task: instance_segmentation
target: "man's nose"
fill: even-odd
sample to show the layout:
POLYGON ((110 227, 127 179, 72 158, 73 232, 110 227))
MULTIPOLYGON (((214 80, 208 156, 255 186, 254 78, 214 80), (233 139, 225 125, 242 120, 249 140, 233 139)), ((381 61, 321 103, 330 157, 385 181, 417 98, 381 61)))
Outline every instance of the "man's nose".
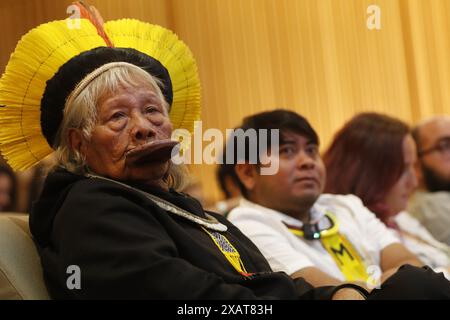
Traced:
POLYGON ((297 166, 301 169, 308 169, 306 170, 313 169, 315 166, 315 162, 312 158, 312 157, 307 154, 306 152, 302 150, 299 154, 298 157, 297 162, 297 166))
POLYGON ((155 131, 150 121, 143 116, 141 115, 137 115, 133 117, 131 133, 133 137, 136 142, 147 142, 148 139, 154 136, 155 136, 155 131))

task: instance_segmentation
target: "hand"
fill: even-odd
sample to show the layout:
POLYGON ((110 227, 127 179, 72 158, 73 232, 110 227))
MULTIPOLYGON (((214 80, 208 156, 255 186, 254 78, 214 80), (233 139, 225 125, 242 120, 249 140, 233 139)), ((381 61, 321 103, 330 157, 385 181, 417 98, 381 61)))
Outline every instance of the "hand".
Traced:
POLYGON ((339 290, 333 295, 332 300, 366 300, 364 296, 357 290, 352 288, 343 288, 339 290))

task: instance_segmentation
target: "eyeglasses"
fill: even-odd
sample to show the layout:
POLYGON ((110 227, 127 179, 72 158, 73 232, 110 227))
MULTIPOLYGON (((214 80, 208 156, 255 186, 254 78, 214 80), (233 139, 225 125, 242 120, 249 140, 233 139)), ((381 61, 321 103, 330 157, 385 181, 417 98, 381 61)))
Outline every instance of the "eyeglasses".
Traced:
POLYGON ((429 148, 418 152, 419 157, 421 157, 428 154, 436 151, 440 153, 441 155, 450 156, 450 136, 448 137, 444 137, 438 140, 438 141, 435 145, 435 146, 429 148))

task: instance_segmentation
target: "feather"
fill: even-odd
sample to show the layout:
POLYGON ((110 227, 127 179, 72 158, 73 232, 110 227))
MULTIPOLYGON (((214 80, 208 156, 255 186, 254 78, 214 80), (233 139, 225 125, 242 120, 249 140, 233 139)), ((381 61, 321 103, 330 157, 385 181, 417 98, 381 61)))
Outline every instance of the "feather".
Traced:
POLYGON ((13 52, 0 82, 0 151, 10 166, 15 170, 26 170, 39 162, 53 151, 42 134, 40 119, 42 98, 46 88, 47 81, 53 77, 60 67, 75 56, 92 49, 114 43, 117 47, 134 48, 160 61, 167 69, 171 78, 174 96, 170 116, 174 128, 183 128, 193 132, 195 121, 200 119, 200 83, 194 58, 188 47, 172 32, 159 26, 130 19, 111 21, 104 24, 95 8, 88 8, 78 1, 81 14, 89 19, 80 18, 80 28, 70 28, 67 20, 55 21, 41 25, 24 35, 13 52))
POLYGON ((22 37, 10 59, 0 82, 0 108, 0 151, 11 167, 15 170, 24 170, 34 165, 53 151, 41 133, 40 120, 40 105, 47 81, 56 73, 60 66, 81 52, 104 45, 103 39, 99 37, 95 28, 87 19, 80 19, 80 28, 69 28, 66 21, 56 21, 44 24, 32 30, 22 37))
POLYGON ((115 47, 114 46, 104 29, 104 21, 101 15, 97 9, 93 6, 88 6, 82 1, 76 1, 72 4, 79 8, 80 12, 80 17, 88 20, 95 26, 100 37, 102 37, 107 45, 107 46, 111 47, 115 47))

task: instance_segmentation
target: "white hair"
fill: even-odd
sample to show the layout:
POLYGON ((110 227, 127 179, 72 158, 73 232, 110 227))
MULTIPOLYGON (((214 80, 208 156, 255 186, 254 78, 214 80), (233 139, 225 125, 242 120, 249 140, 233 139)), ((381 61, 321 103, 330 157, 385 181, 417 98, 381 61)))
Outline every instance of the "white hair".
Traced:
MULTIPOLYGON (((73 149, 69 142, 69 130, 75 128, 80 130, 84 138, 88 141, 90 140, 92 131, 97 122, 97 112, 98 102, 104 97, 115 92, 121 87, 139 87, 143 85, 149 85, 153 89, 157 96, 164 105, 164 110, 168 117, 169 107, 162 93, 160 87, 162 85, 160 80, 154 77, 144 70, 132 64, 126 63, 117 64, 112 62, 111 67, 100 67, 105 70, 98 72, 94 77, 90 76, 97 71, 95 71, 83 79, 74 91, 75 95, 71 94, 65 103, 63 119, 56 136, 56 140, 53 146, 56 150, 57 166, 62 167, 73 173, 80 174, 86 174, 89 170, 86 164, 86 160, 83 154, 78 150, 73 149), (79 90, 81 84, 82 89, 79 90)), ((179 189, 184 183, 183 178, 185 170, 171 163, 167 179, 170 186, 179 189)))

